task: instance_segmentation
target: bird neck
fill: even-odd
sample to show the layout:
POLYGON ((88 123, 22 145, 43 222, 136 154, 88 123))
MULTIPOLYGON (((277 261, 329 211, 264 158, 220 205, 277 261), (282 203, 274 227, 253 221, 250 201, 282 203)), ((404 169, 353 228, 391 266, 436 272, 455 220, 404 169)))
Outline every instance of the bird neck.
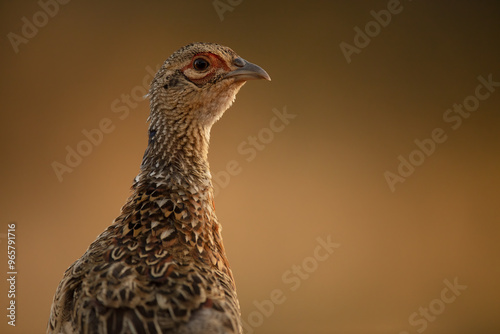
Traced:
POLYGON ((141 168, 140 176, 153 179, 169 179, 178 186, 185 184, 205 188, 209 187, 211 190, 211 177, 208 160, 208 152, 210 128, 188 117, 169 118, 160 112, 152 113, 150 118, 149 137, 148 146, 145 152, 141 168))
POLYGON ((149 129, 150 137, 141 168, 132 188, 133 193, 123 208, 120 216, 115 223, 123 227, 123 234, 131 234, 138 239, 143 234, 149 236, 150 230, 155 229, 154 236, 179 236, 179 238, 166 237, 164 244, 175 252, 187 250, 195 258, 215 266, 232 277, 223 246, 220 226, 216 218, 213 197, 213 190, 207 157, 208 153, 209 129, 190 122, 178 122, 174 119, 156 116, 150 118, 151 123, 149 129), (173 217, 175 222, 169 221, 168 217, 173 217), (181 239, 181 243, 173 242, 181 239))

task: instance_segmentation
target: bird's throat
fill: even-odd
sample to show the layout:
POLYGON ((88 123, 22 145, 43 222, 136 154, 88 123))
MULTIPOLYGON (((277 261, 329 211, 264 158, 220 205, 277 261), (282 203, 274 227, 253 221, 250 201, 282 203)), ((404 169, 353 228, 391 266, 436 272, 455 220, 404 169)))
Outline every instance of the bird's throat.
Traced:
POLYGON ((179 187, 183 184, 189 184, 202 189, 211 188, 211 178, 208 160, 209 132, 211 130, 205 126, 192 121, 186 121, 186 116, 181 119, 161 117, 152 117, 149 130, 149 135, 148 146, 145 152, 139 176, 146 179, 152 179, 156 180, 161 179, 175 187, 179 187))

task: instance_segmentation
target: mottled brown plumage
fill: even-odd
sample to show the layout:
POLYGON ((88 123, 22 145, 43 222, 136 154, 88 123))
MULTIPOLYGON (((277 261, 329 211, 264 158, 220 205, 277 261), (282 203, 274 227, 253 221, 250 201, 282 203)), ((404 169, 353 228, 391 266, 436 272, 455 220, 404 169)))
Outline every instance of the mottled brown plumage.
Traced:
POLYGON ((149 94, 151 111, 148 144, 139 173, 134 182, 131 195, 118 218, 91 244, 85 254, 67 269, 54 297, 47 333, 193 333, 206 334, 241 333, 240 311, 233 279, 221 238, 221 228, 215 215, 211 177, 207 159, 210 129, 213 124, 232 103, 239 89, 249 79, 270 79, 266 72, 259 67, 245 61, 229 48, 209 43, 194 43, 180 49, 167 59, 153 80, 149 94))

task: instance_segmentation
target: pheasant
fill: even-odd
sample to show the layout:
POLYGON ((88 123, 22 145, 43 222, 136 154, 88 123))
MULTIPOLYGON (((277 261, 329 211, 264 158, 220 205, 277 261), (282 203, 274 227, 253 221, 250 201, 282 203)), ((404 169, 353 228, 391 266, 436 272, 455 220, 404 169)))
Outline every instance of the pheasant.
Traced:
POLYGON ((221 227, 215 215, 213 188, 207 157, 211 127, 232 104, 238 91, 246 81, 253 79, 271 79, 262 68, 243 59, 228 47, 210 43, 193 43, 179 49, 166 60, 154 78, 148 95, 150 100, 149 139, 139 173, 134 180, 131 194, 118 217, 89 247, 83 256, 68 268, 55 293, 46 333, 90 333, 123 334, 127 333, 216 334, 242 333, 241 316, 233 277, 222 242, 221 227))

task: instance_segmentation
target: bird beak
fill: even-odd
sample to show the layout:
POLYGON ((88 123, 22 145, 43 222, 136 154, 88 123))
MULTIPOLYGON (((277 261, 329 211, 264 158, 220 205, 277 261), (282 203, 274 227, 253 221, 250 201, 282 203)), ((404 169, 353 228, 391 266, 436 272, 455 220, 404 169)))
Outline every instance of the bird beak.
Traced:
POLYGON ((247 61, 242 58, 237 58, 233 60, 233 65, 237 66, 238 68, 226 74, 224 78, 235 78, 236 81, 244 81, 256 79, 265 79, 271 81, 270 77, 266 71, 257 65, 254 64, 247 61))

